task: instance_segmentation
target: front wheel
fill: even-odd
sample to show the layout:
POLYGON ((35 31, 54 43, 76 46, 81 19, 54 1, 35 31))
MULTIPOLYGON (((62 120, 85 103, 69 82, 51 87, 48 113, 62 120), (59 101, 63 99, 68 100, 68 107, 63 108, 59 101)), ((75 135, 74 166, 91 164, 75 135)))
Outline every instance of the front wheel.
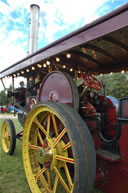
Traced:
POLYGON ((86 154, 80 135, 75 123, 68 113, 56 103, 45 103, 43 104, 38 104, 29 114, 26 120, 24 129, 23 138, 22 148, 23 152, 23 159, 26 176, 32 193, 85 193, 85 184, 87 184, 88 178, 88 172, 86 160, 85 158, 86 154))
POLYGON ((13 120, 8 119, 4 120, 4 121, 1 128, 1 142, 2 148, 5 153, 9 155, 12 155, 14 153, 16 145, 16 134, 14 125, 12 121, 13 120))

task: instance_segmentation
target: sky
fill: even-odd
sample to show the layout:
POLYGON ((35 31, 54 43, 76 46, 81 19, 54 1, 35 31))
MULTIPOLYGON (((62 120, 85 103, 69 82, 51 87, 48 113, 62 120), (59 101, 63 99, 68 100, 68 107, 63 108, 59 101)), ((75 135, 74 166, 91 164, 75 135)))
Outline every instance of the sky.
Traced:
POLYGON ((29 25, 30 11, 30 5, 34 3, 40 6, 40 17, 39 22, 40 24, 38 38, 38 49, 44 47, 54 41, 77 29, 98 18, 128 2, 128 0, 0 0, 0 71, 8 67, 23 58, 27 56, 28 50, 29 25))

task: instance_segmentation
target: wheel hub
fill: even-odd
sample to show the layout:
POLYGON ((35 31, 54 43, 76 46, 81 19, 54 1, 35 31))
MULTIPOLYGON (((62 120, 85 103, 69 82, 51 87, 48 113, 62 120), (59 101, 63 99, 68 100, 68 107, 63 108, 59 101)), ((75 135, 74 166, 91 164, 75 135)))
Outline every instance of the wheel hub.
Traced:
POLYGON ((53 155, 50 147, 45 147, 47 148, 42 149, 44 148, 40 148, 40 149, 37 154, 38 159, 39 163, 44 164, 48 162, 51 162, 53 158, 53 155))
POLYGON ((56 159, 56 155, 65 156, 63 157, 68 157, 68 153, 67 151, 63 151, 63 148, 65 145, 64 141, 60 140, 56 146, 54 147, 53 148, 53 144, 56 138, 50 139, 49 137, 49 140, 51 144, 50 146, 46 146, 45 148, 40 148, 37 153, 37 158, 39 163, 42 164, 47 168, 51 170, 55 167, 54 166, 58 168, 60 168, 64 167, 64 162, 62 161, 60 161, 56 159))

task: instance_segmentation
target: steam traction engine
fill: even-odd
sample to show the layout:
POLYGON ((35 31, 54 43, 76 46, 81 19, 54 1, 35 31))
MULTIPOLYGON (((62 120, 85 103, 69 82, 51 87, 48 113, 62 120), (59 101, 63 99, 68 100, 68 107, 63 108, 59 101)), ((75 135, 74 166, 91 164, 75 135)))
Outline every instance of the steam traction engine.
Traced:
POLYGON ((54 193, 58 192, 75 193, 91 193, 93 186, 101 190, 106 193, 128 193, 128 134, 128 97, 121 98, 118 102, 114 97, 106 96, 105 85, 98 80, 94 75, 98 75, 113 72, 119 72, 123 69, 127 70, 127 58, 128 46, 126 41, 128 37, 127 28, 128 24, 124 16, 128 16, 128 4, 115 11, 77 31, 70 35, 65 37, 45 48, 38 51, 12 66, 1 73, 1 81, 6 76, 12 76, 12 81, 20 74, 27 79, 26 87, 21 82, 21 86, 13 91, 8 91, 7 95, 14 98, 15 103, 21 110, 18 114, 18 119, 25 129, 16 135, 15 130, 12 120, 4 120, 1 130, 1 141, 4 152, 10 155, 14 153, 16 142, 16 138, 22 138, 22 148, 25 173, 32 193, 54 193))

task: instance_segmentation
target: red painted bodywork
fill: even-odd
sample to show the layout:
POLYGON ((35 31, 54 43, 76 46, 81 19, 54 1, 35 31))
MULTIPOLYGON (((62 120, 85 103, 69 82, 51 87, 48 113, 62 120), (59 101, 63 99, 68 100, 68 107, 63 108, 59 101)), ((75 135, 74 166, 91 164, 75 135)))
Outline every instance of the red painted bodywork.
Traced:
MULTIPOLYGON (((126 119, 126 115, 128 116, 127 110, 128 102, 127 100, 122 107, 122 116, 125 115, 125 119, 119 120, 117 126, 120 127, 121 131, 121 134, 119 140, 119 147, 121 156, 120 159, 113 161, 110 156, 110 159, 108 159, 104 156, 99 156, 97 153, 97 173, 96 177, 95 186, 98 190, 99 189, 105 193, 128 193, 128 120, 126 119)), ((109 112, 112 114, 114 114, 110 112, 112 111, 109 112)))
POLYGON ((97 156, 97 174, 99 169, 101 173, 101 175, 105 176, 100 180, 96 179, 95 187, 96 187, 101 190, 105 193, 128 193, 128 147, 128 123, 126 124, 122 124, 121 129, 122 133, 120 138, 119 143, 121 155, 121 160, 117 162, 111 162, 111 160, 106 160, 97 156))

